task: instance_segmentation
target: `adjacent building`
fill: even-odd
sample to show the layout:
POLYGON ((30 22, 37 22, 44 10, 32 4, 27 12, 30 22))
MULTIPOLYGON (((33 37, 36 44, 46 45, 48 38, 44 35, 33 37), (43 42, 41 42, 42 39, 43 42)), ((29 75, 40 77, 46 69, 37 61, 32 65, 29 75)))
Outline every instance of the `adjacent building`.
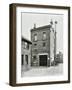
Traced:
POLYGON ((54 40, 55 36, 55 31, 53 27, 52 26, 52 21, 50 25, 49 25, 38 27, 36 29, 36 25, 34 23, 34 27, 35 28, 31 29, 31 39, 32 43, 31 54, 32 58, 31 56, 31 65, 34 66, 50 66, 52 61, 54 61, 54 51, 55 47, 54 49, 54 44, 55 40, 54 42, 55 38, 54 40))
POLYGON ((64 53, 60 52, 56 55, 56 63, 63 63, 63 54, 64 53))
POLYGON ((22 70, 25 71, 26 71, 30 68, 31 64, 31 46, 32 42, 28 40, 23 37, 22 36, 21 45, 21 62, 22 70))

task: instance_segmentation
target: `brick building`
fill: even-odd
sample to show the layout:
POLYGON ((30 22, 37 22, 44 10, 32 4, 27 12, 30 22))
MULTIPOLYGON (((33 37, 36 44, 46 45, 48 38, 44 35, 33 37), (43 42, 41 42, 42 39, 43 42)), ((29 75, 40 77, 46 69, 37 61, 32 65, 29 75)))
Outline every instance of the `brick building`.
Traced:
POLYGON ((21 45, 21 61, 22 71, 26 71, 30 68, 31 64, 31 46, 32 42, 28 40, 23 37, 22 36, 21 45))
POLYGON ((35 24, 34 23, 34 27, 35 28, 31 29, 31 35, 32 47, 31 51, 32 59, 31 58, 32 62, 31 61, 33 67, 34 66, 50 66, 52 61, 54 61, 54 40, 55 36, 54 32, 55 32, 53 27, 52 26, 52 21, 50 25, 43 26, 41 27, 37 27, 37 29, 35 24))

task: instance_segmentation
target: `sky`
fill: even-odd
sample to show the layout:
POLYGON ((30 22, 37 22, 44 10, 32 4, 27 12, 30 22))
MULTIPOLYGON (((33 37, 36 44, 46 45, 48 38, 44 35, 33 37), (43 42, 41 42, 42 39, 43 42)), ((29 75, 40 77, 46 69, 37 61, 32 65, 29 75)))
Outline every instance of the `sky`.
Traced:
POLYGON ((21 15, 21 19, 22 17, 21 21, 22 35, 24 37, 28 39, 29 40, 31 40, 31 32, 30 34, 31 29, 35 26, 33 25, 36 24, 36 27, 44 26, 45 25, 49 25, 51 20, 53 21, 53 27, 55 28, 55 23, 54 22, 57 21, 58 22, 56 26, 57 36, 57 54, 59 51, 63 52, 63 15, 61 14, 56 14, 44 13, 46 14, 42 13, 28 13, 22 12, 21 15))

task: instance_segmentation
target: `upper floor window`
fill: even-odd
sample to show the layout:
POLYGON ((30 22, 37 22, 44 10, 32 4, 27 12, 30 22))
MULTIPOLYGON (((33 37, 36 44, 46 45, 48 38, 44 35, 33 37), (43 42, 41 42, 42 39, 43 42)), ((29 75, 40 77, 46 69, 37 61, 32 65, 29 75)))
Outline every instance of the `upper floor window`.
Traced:
POLYGON ((29 49, 29 44, 27 44, 27 49, 29 49))
POLYGON ((25 43, 25 47, 23 48, 28 49, 29 49, 29 45, 26 41, 25 43))
POLYGON ((43 47, 47 46, 46 45, 45 41, 44 43, 43 41, 43 47))
POLYGON ((37 34, 35 34, 34 37, 34 41, 37 41, 37 34))
POLYGON ((46 38, 46 32, 43 32, 43 40, 47 39, 46 38))
POLYGON ((34 46, 37 46, 37 44, 34 44, 34 46))
POLYGON ((26 50, 27 46, 27 42, 25 42, 25 45, 24 47, 26 50))
POLYGON ((34 49, 34 53, 37 53, 37 49, 34 49))

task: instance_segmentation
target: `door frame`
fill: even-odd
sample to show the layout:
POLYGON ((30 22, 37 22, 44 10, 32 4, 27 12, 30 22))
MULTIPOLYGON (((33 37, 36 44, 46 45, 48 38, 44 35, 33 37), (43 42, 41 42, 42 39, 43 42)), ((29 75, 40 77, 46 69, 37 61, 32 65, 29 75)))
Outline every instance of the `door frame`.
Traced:
POLYGON ((47 67, 48 65, 48 53, 39 53, 38 56, 38 65, 40 66, 39 56, 42 55, 47 55, 47 67))
POLYGON ((40 66, 47 66, 47 55, 39 55, 39 60, 40 66), (44 61, 43 63, 43 58, 45 58, 44 61))

